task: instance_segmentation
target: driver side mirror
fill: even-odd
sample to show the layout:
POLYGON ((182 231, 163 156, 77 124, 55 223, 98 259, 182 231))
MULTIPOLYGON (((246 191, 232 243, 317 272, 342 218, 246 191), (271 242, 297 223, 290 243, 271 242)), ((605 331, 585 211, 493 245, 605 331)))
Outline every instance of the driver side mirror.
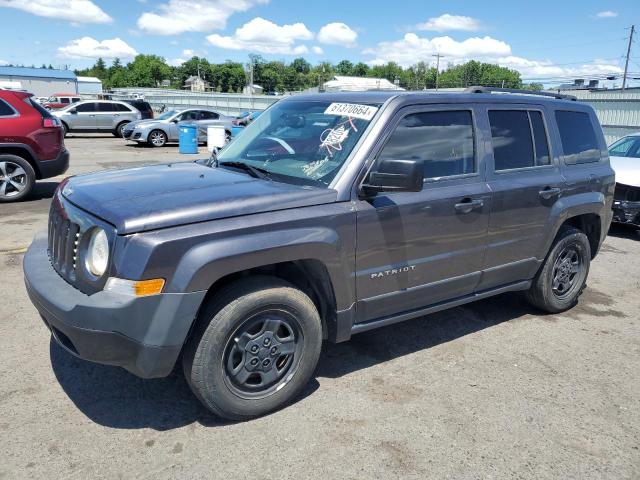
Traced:
POLYGON ((423 162, 415 160, 382 160, 375 170, 370 172, 367 182, 362 185, 362 192, 365 197, 374 195, 378 192, 418 192, 422 190, 424 181, 424 177, 423 162))
POLYGON ((73 108, 69 110, 69 113, 73 114, 77 114, 77 109, 75 108, 73 108))

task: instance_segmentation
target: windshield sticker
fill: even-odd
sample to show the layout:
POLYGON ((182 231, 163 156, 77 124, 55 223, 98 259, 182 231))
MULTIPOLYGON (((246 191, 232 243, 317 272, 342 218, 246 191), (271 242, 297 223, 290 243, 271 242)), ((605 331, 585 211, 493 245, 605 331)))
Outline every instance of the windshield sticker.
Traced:
POLYGON ((323 114, 328 115, 347 116, 353 118, 363 119, 368 121, 372 119, 379 108, 367 105, 344 103, 331 103, 323 114))
POLYGON ((317 160, 303 166, 302 169, 305 175, 309 177, 313 177, 316 172, 329 162, 329 160, 326 156, 324 159, 317 160))
POLYGON ((320 147, 325 148, 330 156, 333 156, 333 151, 342 151, 342 144, 346 139, 350 131, 342 124, 337 127, 324 130, 320 136, 320 140, 321 142, 320 147))

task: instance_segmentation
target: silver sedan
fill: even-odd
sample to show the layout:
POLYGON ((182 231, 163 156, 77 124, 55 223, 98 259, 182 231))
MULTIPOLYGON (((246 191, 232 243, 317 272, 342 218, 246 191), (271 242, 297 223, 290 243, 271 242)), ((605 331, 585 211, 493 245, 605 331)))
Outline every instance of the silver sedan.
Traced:
MULTIPOLYGON (((230 135, 233 117, 222 114, 214 110, 199 107, 180 110, 170 110, 153 119, 132 122, 126 126, 123 132, 123 137, 128 140, 147 144, 154 147, 160 147, 170 142, 177 142, 179 137, 179 123, 194 123, 199 126, 204 125, 221 125, 225 127, 230 135)), ((198 137, 198 141, 206 141, 206 135, 203 137, 201 132, 198 137)))

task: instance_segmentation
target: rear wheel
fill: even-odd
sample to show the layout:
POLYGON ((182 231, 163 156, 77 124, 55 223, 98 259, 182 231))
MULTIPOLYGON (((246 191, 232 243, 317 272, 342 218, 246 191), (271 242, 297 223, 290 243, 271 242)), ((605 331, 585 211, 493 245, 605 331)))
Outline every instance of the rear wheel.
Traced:
POLYGON ((247 419, 268 413, 286 404, 301 392, 311 377, 319 357, 322 340, 322 329, 318 312, 310 298, 304 293, 286 282, 272 277, 260 276, 242 280, 228 286, 202 311, 197 328, 188 343, 183 358, 185 376, 193 391, 206 407, 219 416, 236 420, 247 419))
POLYGON ((29 195, 32 190, 35 183, 36 177, 35 173, 31 165, 24 159, 14 155, 4 154, 0 154, 0 202, 18 201, 29 195))
POLYGON ((118 124, 114 132, 113 133, 114 136, 119 138, 123 138, 123 131, 126 126, 129 122, 120 122, 122 123, 118 124))
POLYGON ((566 226, 561 228, 542 267, 536 276, 530 289, 527 293, 528 300, 535 306, 547 312, 554 313, 565 311, 575 305, 586 284, 590 263, 591 256, 590 245, 587 237, 581 230, 566 226))
POLYGON ((63 122, 61 122, 63 137, 66 137, 68 133, 69 129, 67 125, 63 122))
POLYGON ((165 145, 167 141, 167 135, 161 130, 154 130, 149 133, 148 138, 148 144, 154 147, 161 147, 165 145))

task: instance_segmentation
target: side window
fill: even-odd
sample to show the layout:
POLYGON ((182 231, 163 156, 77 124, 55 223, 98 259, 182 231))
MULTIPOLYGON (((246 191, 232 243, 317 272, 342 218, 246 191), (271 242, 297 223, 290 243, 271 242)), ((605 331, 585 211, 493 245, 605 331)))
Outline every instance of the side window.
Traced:
POLYGON ((70 99, 66 97, 62 97, 61 99, 60 97, 60 103, 64 104, 68 104, 70 103, 70 99))
POLYGON ((6 103, 5 101, 0 99, 0 117, 5 116, 12 116, 16 114, 16 113, 11 106, 6 103))
POLYGON ((424 177, 430 179, 472 173, 476 172, 473 123, 471 111, 442 111, 426 112, 409 114, 402 119, 383 148, 379 156, 379 160, 390 159, 410 159, 422 161, 424 166, 424 177))
POLYGON ((640 153, 640 137, 626 137, 615 142, 609 149, 609 153, 611 156, 626 157, 633 157, 638 158, 640 153))
POLYGON ((220 117, 217 113, 209 111, 201 111, 201 114, 200 119, 203 120, 216 120, 220 117))
POLYGON ((114 107, 115 105, 117 111, 124 112, 131 112, 136 110, 135 106, 131 106, 120 104, 114 104, 114 107))
POLYGON ((557 110, 555 114, 561 139, 565 163, 570 164, 577 164, 595 162, 600 161, 600 153, 594 129, 589 114, 582 112, 565 111, 557 110))
POLYGON ((75 107, 78 113, 82 112, 84 113, 91 112, 95 112, 97 111, 95 103, 85 103, 83 104, 78 105, 75 107))
POLYGON ((547 165, 551 164, 547 135, 542 113, 534 110, 490 110, 488 114, 492 133, 492 141, 496 171, 547 165))
POLYGON ((180 121, 187 121, 198 120, 198 111, 191 110, 193 111, 187 111, 182 114, 180 118, 180 121))
POLYGON ((104 113, 112 113, 116 111, 117 111, 117 109, 115 105, 111 103, 101 102, 102 103, 97 103, 98 111, 104 113))

